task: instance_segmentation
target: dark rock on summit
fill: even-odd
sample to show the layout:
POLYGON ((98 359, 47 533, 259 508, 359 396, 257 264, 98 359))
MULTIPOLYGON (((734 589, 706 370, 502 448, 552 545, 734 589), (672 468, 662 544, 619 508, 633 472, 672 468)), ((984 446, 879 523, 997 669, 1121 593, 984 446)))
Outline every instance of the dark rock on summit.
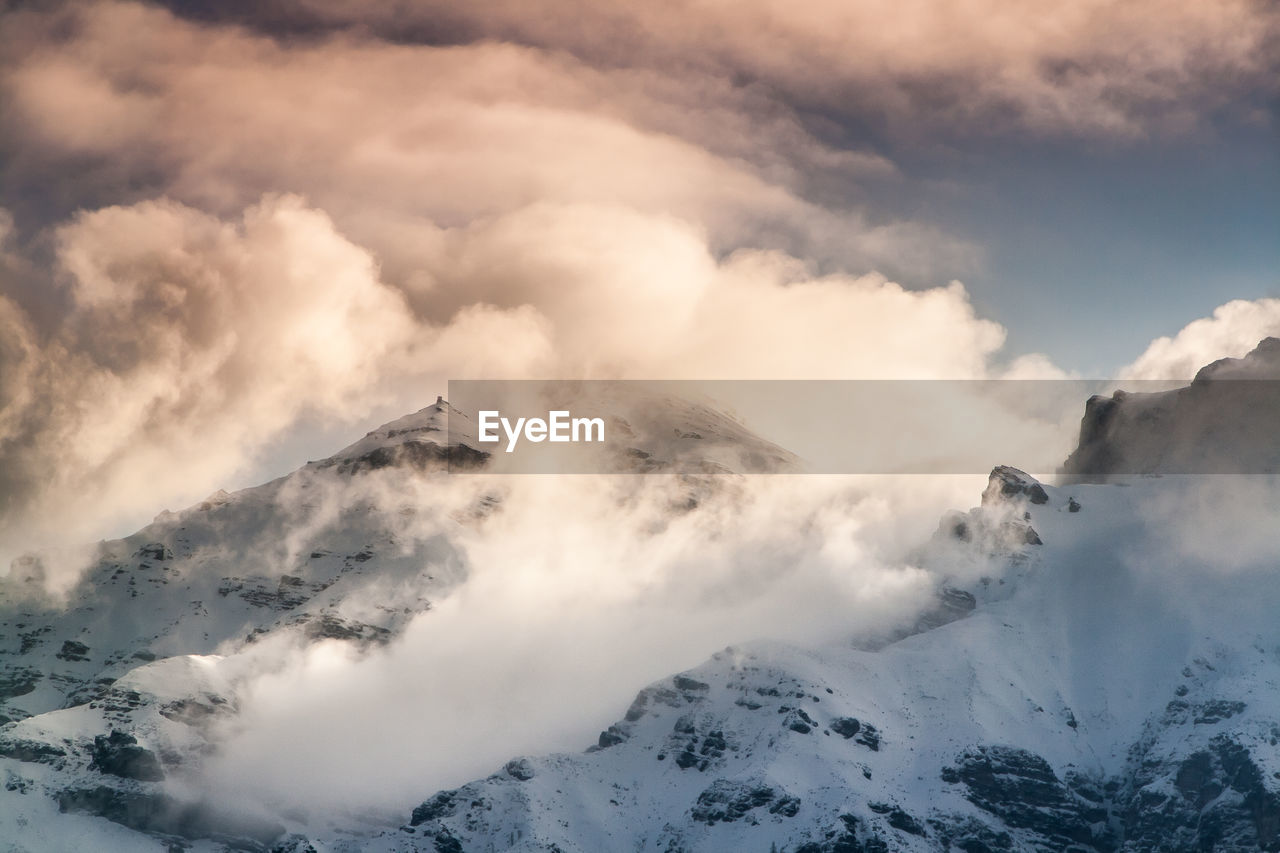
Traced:
POLYGON ((1041 484, 1021 470, 1008 466, 998 466, 991 471, 987 488, 983 492, 981 502, 983 506, 989 506, 1003 501, 1007 502, 1019 499, 1025 499, 1036 506, 1048 503, 1048 495, 1041 484))
POLYGON ((521 758, 510 760, 504 767, 504 772, 510 777, 519 781, 529 781, 536 775, 532 764, 527 759, 521 758))

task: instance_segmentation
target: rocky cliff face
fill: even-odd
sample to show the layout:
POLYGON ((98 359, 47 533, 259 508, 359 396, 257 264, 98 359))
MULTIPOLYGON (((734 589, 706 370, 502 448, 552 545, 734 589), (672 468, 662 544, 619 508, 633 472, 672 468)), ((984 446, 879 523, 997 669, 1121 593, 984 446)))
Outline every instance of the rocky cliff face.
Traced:
POLYGON ((1243 359, 1223 359, 1204 367, 1187 387, 1149 393, 1117 391, 1110 397, 1090 397, 1081 424, 1079 446, 1064 463, 1064 474, 1087 480, 1119 475, 1164 474, 1280 474, 1280 404, 1280 338, 1267 338, 1243 359))

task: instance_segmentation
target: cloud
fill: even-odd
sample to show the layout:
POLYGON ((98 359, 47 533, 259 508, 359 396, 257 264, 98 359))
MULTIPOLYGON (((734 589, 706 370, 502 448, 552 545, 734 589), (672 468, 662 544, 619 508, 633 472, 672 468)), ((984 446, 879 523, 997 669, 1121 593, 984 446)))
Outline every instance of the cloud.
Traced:
POLYGON ((741 250, 718 262, 700 228, 673 217, 646 215, 621 207, 541 204, 461 229, 447 229, 418 245, 420 277, 409 290, 410 298, 423 316, 448 316, 468 301, 500 308, 534 305, 555 336, 556 358, 522 372, 543 377, 717 378, 968 377, 983 375, 1005 336, 999 325, 977 316, 962 284, 911 292, 879 275, 814 275, 807 264, 782 252, 741 250))
MULTIPOLYGON (((5 104, 23 119, 5 144, 7 181, 53 201, 20 226, 25 273, 4 279, 0 392, 13 402, 0 419, 10 532, 97 537, 250 477, 266 451, 285 456, 299 422, 351 424, 418 408, 452 377, 964 378, 999 375, 1004 329, 978 315, 955 273, 980 265, 978 250, 921 222, 886 220, 862 204, 858 182, 901 180, 894 163, 820 138, 778 92, 727 73, 723 53, 754 42, 737 24, 686 62, 655 62, 649 45, 625 43, 630 61, 608 64, 584 53, 485 39, 457 45, 390 43, 357 31, 278 40, 248 28, 186 21, 155 6, 104 1, 17 13, 4 48, 14 59, 0 74, 5 104), (853 181, 841 204, 815 202, 814 182, 832 174, 853 181), (914 270, 914 289, 872 270, 914 270)), ((478 7, 496 34, 517 37, 519 10, 478 7)), ((803 12, 790 45, 803 54, 818 30, 803 12)), ((1014 375, 1053 375, 1044 358, 1017 362, 1014 375)), ((685 36, 654 20, 672 50, 690 48, 685 36)), ((775 56, 778 82, 804 70, 775 56)), ((348 15, 320 4, 316 15, 348 15)), ((618 7, 626 22, 642 8, 618 7)), ((692 30, 712 24, 694 14, 692 30)))
POLYGON ((0 462, 8 480, 10 537, 94 538, 143 521, 161 507, 191 503, 249 469, 261 451, 307 417, 350 423, 374 410, 411 411, 450 377, 813 378, 983 376, 1004 339, 1001 327, 976 315, 961 284, 911 292, 879 276, 812 275, 804 262, 777 252, 740 252, 717 261, 700 229, 681 219, 613 206, 541 204, 457 228, 420 225, 424 241, 414 246, 416 275, 404 291, 385 283, 373 253, 342 235, 328 216, 295 196, 267 196, 229 221, 165 199, 83 213, 55 231, 56 277, 69 309, 46 341, 15 302, 3 302, 0 342, 6 357, 0 387, 6 395, 0 462))
MULTIPOLYGON (((339 642, 311 647, 249 682, 240 699, 241 712, 223 733, 218 752, 201 771, 205 790, 217 800, 267 804, 311 825, 386 809, 395 821, 429 793, 492 772, 515 754, 581 749, 612 721, 645 683, 698 663, 726 644, 767 636, 801 643, 876 634, 917 611, 939 579, 903 557, 937 522, 937 510, 975 487, 970 478, 941 478, 926 485, 865 478, 715 478, 698 491, 698 509, 678 514, 671 507, 688 503, 689 483, 681 478, 529 477, 502 481, 502 506, 474 531, 452 532, 470 570, 465 585, 416 621, 387 650, 361 656, 339 642)), ((437 506, 449 482, 419 481, 416 505, 437 506)))
POLYGON ((292 197, 267 197, 232 224, 172 202, 151 202, 82 214, 56 231, 57 277, 70 307, 52 337, 42 342, 13 302, 0 303, 0 340, 6 366, 0 388, 5 396, 0 466, 6 473, 12 513, 4 520, 20 528, 44 520, 36 529, 65 538, 99 535, 139 512, 159 510, 165 501, 195 501, 215 481, 243 468, 263 442, 308 412, 346 420, 369 408, 386 361, 407 344, 415 328, 402 296, 379 283, 373 257, 337 234, 330 219, 292 197))
POLYGON ((1131 379, 1191 379, 1201 367, 1221 358, 1240 358, 1255 348, 1262 338, 1280 335, 1280 299, 1265 298, 1257 300, 1234 300, 1216 308, 1211 316, 1193 321, 1171 337, 1165 336, 1155 339, 1137 360, 1121 370, 1121 377, 1131 379))
POLYGON ((915 135, 927 129, 983 135, 995 130, 1021 129, 1035 134, 1133 137, 1157 128, 1186 130, 1254 83, 1274 90, 1276 17, 1274 5, 1250 0, 1171 6, 1158 0, 1063 4, 1045 0, 1011 3, 1000 0, 864 2, 753 0, 733 4, 681 3, 657 5, 630 0, 605 6, 574 0, 519 3, 497 0, 460 5, 439 0, 407 6, 393 0, 356 4, 340 0, 273 3, 264 13, 240 15, 240 20, 274 33, 302 29, 365 28, 385 37, 440 43, 495 38, 571 53, 599 67, 675 68, 679 73, 710 72, 745 81, 829 113, 885 122, 898 132, 915 135))
MULTIPOLYGON (((1126 557, 1154 577, 1164 578, 1170 565, 1183 567, 1185 586, 1203 590, 1206 576, 1210 582, 1225 575, 1240 574, 1268 586, 1280 553, 1280 549, 1272 532, 1276 512, 1280 510, 1280 479, 1272 475, 1232 475, 1172 476, 1170 484, 1156 493, 1139 507, 1142 522, 1151 532, 1145 550, 1127 549, 1126 557)), ((1195 598, 1189 588, 1186 597, 1195 598)))
POLYGON ((833 208, 807 201, 802 191, 811 171, 893 180, 894 166, 876 154, 841 150, 818 140, 782 105, 739 90, 717 76, 670 77, 651 70, 598 69, 566 55, 488 41, 448 48, 389 44, 343 35, 317 43, 282 44, 235 29, 202 27, 175 19, 161 10, 131 4, 103 3, 73 8, 70 39, 48 32, 57 23, 35 17, 34 31, 3 79, 6 98, 23 123, 12 141, 11 180, 21 184, 27 174, 58 184, 68 161, 80 165, 66 193, 81 198, 104 194, 169 197, 226 216, 271 190, 303 193, 332 216, 347 234, 376 250, 393 279, 399 275, 405 243, 421 220, 453 227, 541 202, 624 205, 643 212, 672 214, 704 225, 718 250, 754 242, 868 267, 908 245, 912 269, 933 269, 935 261, 973 262, 973 248, 922 225, 873 219, 854 202, 833 208))

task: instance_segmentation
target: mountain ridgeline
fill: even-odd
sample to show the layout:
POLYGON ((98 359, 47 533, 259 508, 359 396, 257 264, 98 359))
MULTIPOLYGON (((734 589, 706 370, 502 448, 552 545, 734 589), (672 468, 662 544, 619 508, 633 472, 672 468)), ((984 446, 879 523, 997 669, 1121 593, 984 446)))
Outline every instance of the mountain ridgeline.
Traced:
MULTIPOLYGON (((373 656, 469 582, 468 542, 507 510, 501 479, 450 476, 453 465, 483 473, 488 459, 472 442, 451 440, 445 401, 373 431, 351 447, 273 482, 160 516, 134 536, 99 544, 77 584, 59 601, 43 591, 44 556, 23 558, 0 588, 0 835, 20 850, 377 851, 599 853, 603 851, 845 853, 880 851, 1280 851, 1280 583, 1270 522, 1280 501, 1270 480, 1126 476, 1131 474, 1273 472, 1277 412, 1266 383, 1280 359, 1280 341, 1268 338, 1249 357, 1210 364, 1187 388, 1158 395, 1120 394, 1088 401, 1079 444, 1057 486, 1005 465, 994 469, 977 508, 948 514, 912 557, 938 580, 934 596, 913 621, 872 642, 802 646, 762 640, 727 647, 699 666, 643 686, 611 726, 584 735, 579 753, 513 756, 489 776, 449 790, 419 792, 419 804, 395 820, 364 820, 336 830, 281 813, 233 811, 191 795, 191 785, 243 704, 243 673, 268 670, 297 649, 328 641, 373 656)), ((673 400, 660 446, 631 428, 612 451, 620 470, 660 470, 666 459, 718 443, 787 466, 792 457, 711 409, 673 400)), ((705 477, 682 475, 670 514, 700 513, 739 480, 722 448, 707 452, 705 477)))

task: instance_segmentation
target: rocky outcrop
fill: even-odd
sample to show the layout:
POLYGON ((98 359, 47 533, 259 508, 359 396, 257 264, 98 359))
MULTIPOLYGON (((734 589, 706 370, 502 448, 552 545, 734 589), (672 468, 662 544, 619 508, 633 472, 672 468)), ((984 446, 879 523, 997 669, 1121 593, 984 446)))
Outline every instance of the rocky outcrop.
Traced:
POLYGON ((1280 418, 1280 338, 1267 338, 1242 359, 1223 359, 1204 367, 1187 387, 1149 392, 1116 391, 1110 397, 1094 396, 1087 401, 1080 428, 1078 445, 1063 465, 1063 473, 1079 481, 1100 481, 1112 476, 1156 474, 1280 474, 1280 432, 1274 427, 1280 418))
POLYGON ((990 473, 987 487, 983 492, 981 501, 983 506, 989 506, 1002 502, 1009 502, 1022 498, 1034 505, 1042 505, 1048 502, 1048 495, 1043 486, 1031 476, 1020 470, 1009 466, 997 466, 990 473))
POLYGON ((1046 760, 1028 750, 1009 746, 981 746, 961 754, 954 766, 944 768, 941 774, 943 781, 963 785, 970 802, 997 818, 1007 828, 1024 831, 1032 842, 1048 850, 1113 850, 1115 845, 1107 825, 1107 811, 1099 805, 1076 794, 1057 776, 1046 760))
POLYGON ((99 772, 137 781, 160 781, 165 777, 160 763, 154 753, 138 744, 137 738, 129 733, 114 730, 108 735, 95 737, 91 753, 92 759, 90 767, 99 772))
POLYGON ((1140 761, 1119 800, 1124 830, 1124 851, 1212 850, 1217 851, 1280 851, 1280 792, 1275 777, 1269 778, 1246 743, 1226 732, 1214 736, 1205 748, 1180 758, 1140 761))
POLYGON ((759 809, 771 814, 794 818, 801 807, 800 800, 768 785, 762 784, 751 784, 721 779, 714 782, 698 796, 697 800, 690 812, 690 818, 694 821, 712 826, 719 822, 731 822, 745 818, 750 818, 753 811, 759 809))

